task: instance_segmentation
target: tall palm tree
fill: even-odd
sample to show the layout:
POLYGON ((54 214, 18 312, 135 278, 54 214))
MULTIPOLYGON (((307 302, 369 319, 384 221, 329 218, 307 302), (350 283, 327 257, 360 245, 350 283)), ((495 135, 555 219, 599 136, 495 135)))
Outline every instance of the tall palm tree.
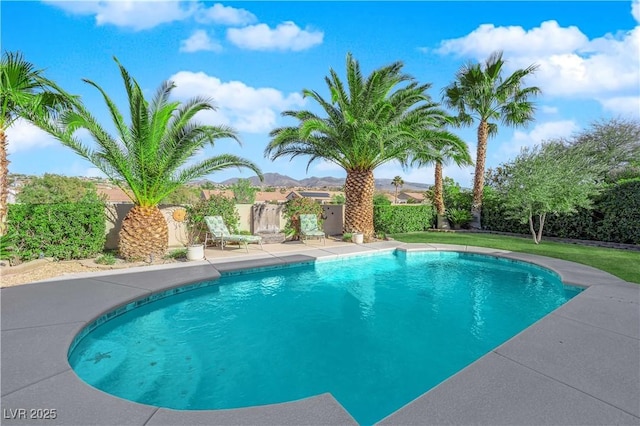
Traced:
POLYGON ((394 203, 397 204, 398 200, 397 201, 398 191, 398 187, 402 187, 404 184, 404 180, 399 176, 395 176, 391 182, 391 183, 395 188, 395 192, 394 203))
MULTIPOLYGON (((437 215, 441 217, 445 215, 445 207, 443 193, 443 166, 452 162, 459 166, 472 165, 473 163, 466 143, 456 135, 445 130, 425 129, 420 140, 421 143, 418 143, 412 153, 412 165, 424 166, 431 164, 435 164, 434 195, 434 203, 437 215)), ((438 227, 444 222, 438 220, 438 227)))
POLYGON ((188 164, 201 149, 221 138, 231 138, 238 140, 234 130, 224 126, 204 125, 194 120, 194 116, 200 111, 213 110, 214 106, 208 99, 197 97, 183 103, 168 100, 175 85, 170 81, 163 82, 151 101, 146 100, 139 85, 119 62, 114 58, 119 67, 128 97, 131 123, 127 124, 118 108, 102 88, 92 81, 84 80, 102 94, 116 130, 116 137, 109 134, 82 104, 77 103, 74 109, 63 113, 58 121, 45 122, 43 127, 79 155, 92 163, 131 196, 134 206, 124 219, 119 235, 119 250, 121 255, 130 260, 142 259, 164 255, 168 245, 168 227, 165 219, 157 205, 161 200, 191 180, 231 167, 245 167, 251 169, 262 179, 260 169, 251 161, 232 155, 225 154, 208 158, 193 164, 188 164), (97 145, 97 149, 93 149, 79 140, 74 134, 79 129, 86 129, 97 145))
POLYGON ((6 233, 8 186, 8 170, 9 162, 7 152, 7 139, 6 132, 20 117, 29 121, 35 121, 56 113, 62 108, 68 106, 68 99, 73 98, 67 95, 53 82, 44 77, 42 70, 35 69, 34 65, 26 61, 20 52, 4 52, 0 61, 0 237, 6 233))
POLYGON ((474 119, 478 121, 477 136, 477 150, 473 193, 472 214, 474 218, 471 227, 480 228, 480 220, 484 182, 484 176, 488 138, 497 134, 498 129, 497 120, 508 126, 518 127, 525 126, 534 120, 535 108, 531 98, 541 93, 540 89, 534 86, 524 87, 524 78, 534 73, 538 66, 532 65, 524 69, 518 69, 506 78, 502 77, 502 69, 505 62, 502 58, 502 52, 494 52, 483 64, 465 64, 458 70, 455 81, 443 89, 445 105, 456 110, 458 123, 467 126, 471 125, 474 119))
POLYGON ((347 175, 344 189, 346 198, 344 232, 362 232, 368 241, 374 235, 373 218, 374 170, 379 166, 393 160, 405 161, 416 131, 434 106, 426 92, 430 85, 417 83, 413 78, 402 72, 403 63, 398 62, 376 69, 365 79, 356 60, 348 53, 346 60, 347 87, 332 68, 325 79, 331 98, 327 101, 316 91, 304 90, 303 95, 313 100, 323 109, 326 116, 322 117, 310 111, 286 111, 282 114, 299 120, 298 126, 277 128, 270 133, 272 138, 264 153, 272 159, 288 156, 292 158, 302 155, 309 156, 308 167, 314 160, 323 159, 338 165, 346 171, 347 175))

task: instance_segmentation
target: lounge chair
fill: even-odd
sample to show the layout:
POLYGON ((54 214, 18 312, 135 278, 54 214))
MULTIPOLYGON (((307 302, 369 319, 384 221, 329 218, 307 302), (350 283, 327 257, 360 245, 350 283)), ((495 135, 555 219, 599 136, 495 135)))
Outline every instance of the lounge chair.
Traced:
POLYGON ((300 214, 300 224, 301 238, 304 244, 309 237, 318 237, 322 239, 323 244, 326 244, 325 239, 325 235, 324 231, 319 229, 317 216, 314 214, 300 214))
POLYGON ((248 247, 246 246, 250 243, 255 243, 260 244, 260 248, 263 249, 262 244, 262 237, 251 235, 231 234, 223 220, 222 216, 205 216, 205 222, 209 230, 205 236, 205 246, 206 248, 208 241, 219 242, 221 246, 221 250, 224 250, 225 245, 228 243, 237 243, 240 245, 244 245, 245 250, 248 252, 248 247))

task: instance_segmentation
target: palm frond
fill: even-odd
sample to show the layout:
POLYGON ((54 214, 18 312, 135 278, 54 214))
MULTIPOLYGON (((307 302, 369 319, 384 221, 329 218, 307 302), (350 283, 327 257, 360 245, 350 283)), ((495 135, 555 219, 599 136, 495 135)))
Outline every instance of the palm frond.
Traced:
POLYGON ((209 99, 197 97, 182 103, 170 100, 170 95, 175 86, 171 81, 161 84, 151 102, 147 101, 139 84, 114 57, 120 71, 129 102, 129 125, 112 100, 99 85, 89 80, 84 81, 100 92, 108 108, 117 133, 115 137, 108 133, 81 103, 75 103, 73 109, 63 113, 56 121, 51 121, 44 129, 84 158, 91 162, 124 189, 131 192, 135 203, 142 206, 153 206, 175 189, 188 181, 228 167, 247 167, 262 176, 260 170, 254 163, 235 156, 222 156, 202 161, 195 166, 188 166, 189 161, 204 147, 222 138, 238 139, 236 131, 226 126, 210 126, 197 123, 193 118, 198 112, 215 108, 209 99), (80 129, 87 130, 97 147, 91 148, 73 135, 80 129))

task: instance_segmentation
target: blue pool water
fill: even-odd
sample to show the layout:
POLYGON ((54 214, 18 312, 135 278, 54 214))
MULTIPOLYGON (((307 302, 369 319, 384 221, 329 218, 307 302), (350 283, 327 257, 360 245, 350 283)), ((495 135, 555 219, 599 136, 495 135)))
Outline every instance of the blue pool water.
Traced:
POLYGON ((577 294, 579 289, 563 286, 555 274, 536 266, 484 256, 445 252, 414 253, 392 252, 368 257, 358 257, 227 276, 200 287, 142 305, 109 319, 82 337, 70 351, 69 360, 76 373, 88 383, 111 394, 143 403, 176 409, 225 409, 284 402, 330 392, 360 424, 371 424, 392 413, 524 329, 577 294))

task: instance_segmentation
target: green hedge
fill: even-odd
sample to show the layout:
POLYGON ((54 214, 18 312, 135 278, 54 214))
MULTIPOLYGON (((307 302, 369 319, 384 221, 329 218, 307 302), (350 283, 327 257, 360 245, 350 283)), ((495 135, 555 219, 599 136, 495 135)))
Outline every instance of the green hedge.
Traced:
MULTIPOLYGON (((591 209, 580 209, 576 212, 571 214, 552 214, 547 216, 543 234, 547 236, 565 238, 601 241, 630 244, 640 244, 640 179, 624 180, 608 187, 593 200, 593 205, 591 209)), ((529 232, 528 225, 506 218, 505 212, 499 197, 492 197, 484 201, 482 212, 482 221, 483 229, 524 234, 529 232)))
POLYGON ((599 199, 597 204, 599 216, 596 217, 597 233, 597 238, 606 241, 612 241, 631 244, 640 244, 640 179, 633 179, 626 181, 621 181, 609 190, 604 192, 599 199))
POLYGON ((15 235, 15 254, 23 261, 36 259, 42 256, 55 258, 60 260, 79 259, 92 257, 103 250, 106 238, 106 216, 104 203, 60 203, 58 204, 9 204, 8 214, 9 228, 15 235))
POLYGON ((383 232, 388 234, 409 232, 424 231, 433 227, 435 218, 435 209, 430 205, 374 205, 374 228, 376 232, 383 232))
POLYGON ((509 232, 521 234, 525 234, 529 233, 529 229, 528 224, 523 224, 516 220, 508 217, 505 208, 499 195, 493 193, 490 197, 484 196, 481 215, 481 223, 482 229, 492 231, 509 232))

